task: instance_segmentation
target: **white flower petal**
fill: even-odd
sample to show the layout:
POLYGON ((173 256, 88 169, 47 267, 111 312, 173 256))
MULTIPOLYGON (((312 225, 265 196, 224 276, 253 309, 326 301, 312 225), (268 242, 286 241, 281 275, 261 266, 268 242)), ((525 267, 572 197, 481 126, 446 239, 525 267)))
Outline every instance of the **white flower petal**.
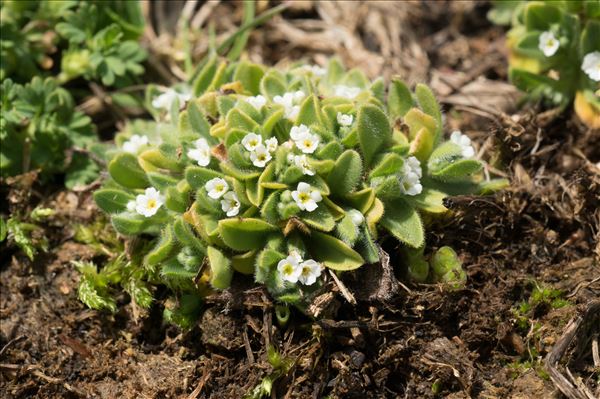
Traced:
POLYGON ((600 81, 600 51, 595 51, 590 53, 589 53, 584 56, 581 68, 586 74, 589 78, 595 81, 600 81))
POLYGON ((213 199, 217 199, 221 197, 229 190, 229 186, 225 180, 221 178, 214 178, 205 183, 205 188, 209 197, 213 199))

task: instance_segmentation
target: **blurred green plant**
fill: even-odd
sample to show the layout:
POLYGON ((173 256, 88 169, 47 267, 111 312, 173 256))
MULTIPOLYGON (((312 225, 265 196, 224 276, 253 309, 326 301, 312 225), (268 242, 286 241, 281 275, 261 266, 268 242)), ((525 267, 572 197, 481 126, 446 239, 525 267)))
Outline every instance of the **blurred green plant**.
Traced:
MULTIPOLYGON (((336 59, 325 68, 298 64, 284 71, 244 61, 232 63, 213 54, 192 82, 190 93, 169 89, 153 99, 158 122, 132 122, 116 138, 117 147, 108 165, 109 181, 94 194, 98 206, 109 214, 116 231, 127 236, 155 236, 154 247, 145 253, 140 266, 174 290, 177 305, 183 297, 194 315, 207 292, 228 288, 236 273, 252 275, 282 303, 303 307, 323 282, 321 275, 324 266, 340 273, 379 261, 377 237, 386 233, 422 257, 426 237, 421 212, 435 216, 447 212, 442 202, 446 195, 478 193, 503 185, 503 181, 485 181, 480 173, 482 166, 467 136, 454 131, 449 141, 443 141, 442 113, 430 89, 420 84, 412 94, 403 82, 393 79, 386 98, 383 80, 369 81, 360 70, 346 71, 336 59)), ((440 281, 452 283, 465 279, 455 252, 444 249, 434 260, 440 281)), ((429 277, 429 264, 425 261, 424 279, 429 277)))
POLYGON ((41 169, 43 179, 58 172, 66 174, 65 182, 68 187, 89 183, 97 176, 99 168, 85 153, 72 152, 68 153, 69 148, 77 147, 85 151, 96 151, 101 153, 90 118, 75 109, 75 105, 72 97, 67 90, 58 86, 57 80, 50 78, 42 79, 37 77, 25 85, 15 84, 9 79, 4 80, 0 88, 1 94, 0 139, 2 143, 0 150, 0 175, 4 177, 27 172, 34 169, 41 169))
POLYGON ((13 245, 17 247, 32 261, 40 251, 44 252, 48 250, 48 241, 43 229, 38 223, 55 214, 53 209, 36 207, 27 217, 20 215, 11 215, 7 220, 0 216, 0 243, 4 243, 9 247, 13 245))
POLYGON ((121 87, 131 84, 133 77, 143 72, 142 62, 146 57, 145 51, 137 41, 143 33, 144 21, 139 2, 110 0, 96 1, 52 1, 4 0, 0 6, 2 37, 0 41, 0 79, 10 78, 19 83, 29 82, 33 77, 43 75, 57 75, 61 84, 69 80, 82 76, 89 80, 97 80, 108 86, 115 85, 121 87))
POLYGON ((592 128, 600 128, 600 2, 596 0, 573 0, 569 1, 494 1, 495 6, 487 16, 497 24, 512 26, 507 35, 507 44, 509 48, 509 78, 518 88, 527 93, 529 99, 535 101, 543 101, 554 106, 567 107, 574 101, 575 112, 586 125, 592 128))

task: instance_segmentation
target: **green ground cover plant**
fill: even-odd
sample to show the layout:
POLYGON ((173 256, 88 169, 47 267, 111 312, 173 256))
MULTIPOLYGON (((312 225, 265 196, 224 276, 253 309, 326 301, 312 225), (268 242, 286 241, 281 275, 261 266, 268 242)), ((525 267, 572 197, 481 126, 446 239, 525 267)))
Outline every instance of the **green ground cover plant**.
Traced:
POLYGON ((115 138, 117 146, 108 165, 109 180, 95 194, 97 205, 109 214, 115 230, 128 237, 147 237, 150 248, 133 254, 144 280, 170 286, 180 308, 166 312, 169 319, 186 325, 199 308, 204 294, 227 288, 238 274, 253 275, 279 302, 303 307, 324 282, 326 268, 340 274, 379 261, 378 237, 389 235, 401 243, 411 261, 411 274, 417 281, 441 281, 459 285, 466 277, 455 252, 444 247, 431 258, 432 272, 423 254, 426 235, 422 215, 434 217, 447 211, 442 202, 447 195, 484 193, 502 186, 505 182, 484 180, 469 138, 457 131, 444 141, 442 113, 431 90, 418 84, 413 94, 401 80, 393 80, 387 90, 382 79, 370 82, 359 69, 347 71, 334 58, 326 68, 298 64, 285 71, 245 61, 229 62, 214 56, 206 61, 190 88, 169 89, 154 95, 153 106, 157 121, 134 121, 115 138))

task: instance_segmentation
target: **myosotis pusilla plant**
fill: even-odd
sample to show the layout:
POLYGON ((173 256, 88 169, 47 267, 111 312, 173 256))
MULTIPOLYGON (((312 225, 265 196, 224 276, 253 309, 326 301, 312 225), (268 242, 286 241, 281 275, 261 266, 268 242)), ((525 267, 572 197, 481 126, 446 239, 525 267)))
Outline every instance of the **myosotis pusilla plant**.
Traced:
MULTIPOLYGON (((189 94, 183 90, 165 92, 153 102, 160 122, 135 122, 116 137, 117 147, 108 166, 109 181, 94 194, 98 206, 110 214, 114 229, 126 236, 156 237, 140 264, 149 280, 169 285, 181 299, 199 298, 212 290, 227 289, 237 273, 253 275, 277 300, 301 306, 322 284, 326 267, 340 273, 379 261, 378 238, 390 234, 422 262, 425 233, 421 213, 436 215, 447 211, 441 200, 448 195, 477 193, 497 187, 498 181, 484 181, 469 138, 455 131, 447 142, 442 137, 442 114, 431 90, 419 84, 413 94, 400 80, 393 80, 386 92, 382 78, 371 83, 359 70, 347 71, 334 59, 326 69, 302 65, 284 71, 246 62, 231 63, 215 60, 204 65, 189 94)), ((437 257, 434 274, 441 276, 460 265, 454 252, 437 257)))

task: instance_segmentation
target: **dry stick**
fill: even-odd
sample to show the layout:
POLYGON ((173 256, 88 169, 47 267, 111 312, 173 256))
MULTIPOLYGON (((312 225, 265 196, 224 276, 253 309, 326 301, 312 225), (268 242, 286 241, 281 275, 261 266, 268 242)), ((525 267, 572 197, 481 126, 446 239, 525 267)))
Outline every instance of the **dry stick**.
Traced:
POLYGON ((344 297, 350 304, 355 305, 358 303, 352 294, 331 269, 328 269, 330 274, 332 277, 334 281, 340 290, 340 291, 344 297))
POLYGON ((570 399, 598 399, 584 386, 582 387, 573 376, 567 367, 566 372, 568 378, 559 371, 557 367, 560 360, 565 354, 578 332, 583 323, 584 330, 586 322, 592 322, 595 320, 588 320, 594 318, 597 313, 600 312, 600 301, 593 301, 588 306, 583 316, 577 316, 570 321, 565 329, 565 331, 552 350, 545 359, 545 364, 547 372, 557 388, 566 396, 570 399))
POLYGON ((208 380, 211 376, 211 371, 207 368, 205 368, 201 379, 194 391, 190 393, 190 395, 186 398, 189 399, 196 399, 201 392, 204 386, 208 380))

